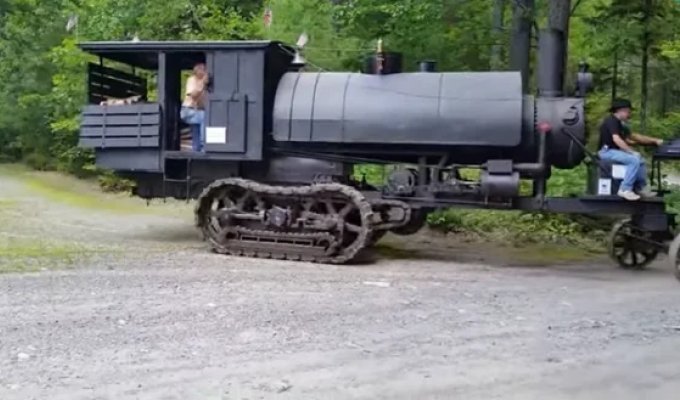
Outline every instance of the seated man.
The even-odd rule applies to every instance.
[[[598,154],[600,159],[609,161],[626,166],[626,172],[618,192],[619,196],[627,200],[639,200],[640,195],[651,198],[654,194],[646,190],[646,174],[645,161],[639,153],[633,150],[630,146],[635,143],[661,145],[663,140],[630,132],[623,124],[629,119],[632,109],[630,101],[625,99],[620,99],[613,102],[610,115],[604,119],[600,127],[599,150]]]
[[[203,151],[203,147],[205,134],[205,113],[204,109],[205,103],[205,93],[208,77],[205,64],[199,63],[194,66],[192,74],[187,80],[185,96],[180,113],[180,118],[192,127],[192,147],[194,151]]]

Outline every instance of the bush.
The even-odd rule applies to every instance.
[[[114,172],[108,171],[102,171],[98,177],[99,187],[105,192],[113,192],[118,193],[122,192],[127,193],[131,193],[135,186],[134,182],[117,176]]]
[[[606,236],[611,222],[607,220],[591,219],[579,216],[559,214],[535,213],[516,211],[465,210],[449,209],[436,212],[429,216],[428,223],[430,227],[439,231],[470,234],[477,238],[487,240],[496,240],[517,245],[536,243],[575,244],[580,246],[591,247],[598,246]]]
[[[33,152],[24,157],[24,161],[27,165],[36,170],[45,171],[53,169],[53,164],[51,158],[47,155],[43,154],[39,152]]]

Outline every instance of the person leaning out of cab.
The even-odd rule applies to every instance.
[[[198,152],[203,151],[203,146],[205,142],[205,114],[206,92],[209,77],[204,63],[197,63],[193,68],[193,70],[186,83],[185,95],[180,112],[180,117],[183,121],[191,126],[192,136],[192,150]]]

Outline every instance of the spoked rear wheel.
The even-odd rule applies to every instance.
[[[655,242],[652,233],[641,230],[633,225],[630,219],[626,219],[615,224],[611,231],[608,242],[608,252],[610,257],[623,269],[636,270],[642,270],[655,260],[659,251],[659,247]]]

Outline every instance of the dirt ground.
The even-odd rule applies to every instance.
[[[0,399],[239,399],[677,399],[680,386],[680,286],[661,259],[646,272],[635,273],[619,270],[603,257],[544,248],[514,254],[485,244],[469,244],[425,232],[406,239],[388,235],[371,263],[347,267],[233,258],[209,253],[192,228],[191,204],[155,201],[149,206],[138,200],[101,194],[88,185],[55,174],[29,174],[12,166],[0,168]]]

